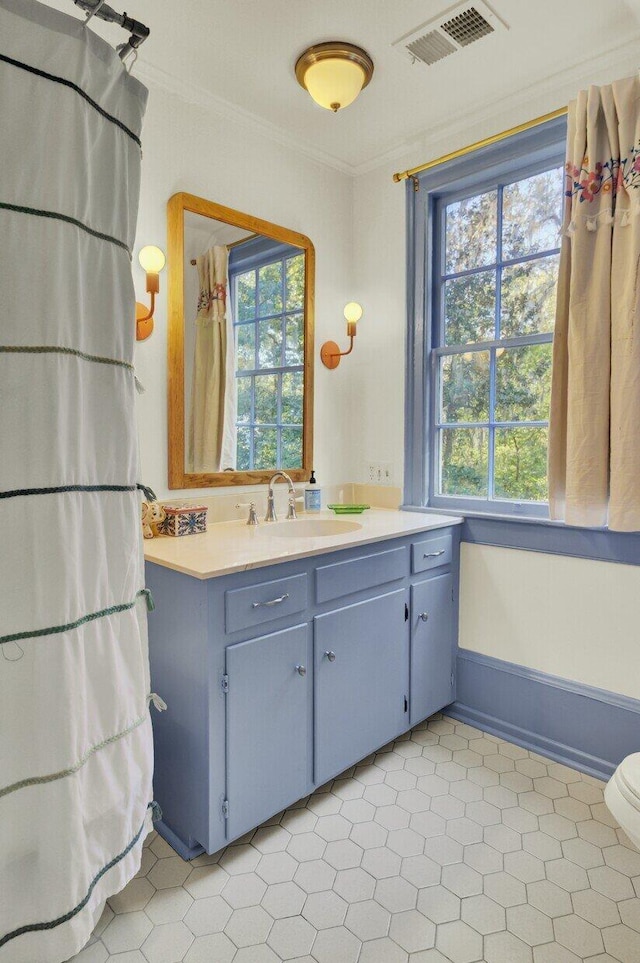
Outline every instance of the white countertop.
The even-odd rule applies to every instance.
[[[341,518],[362,525],[358,530],[344,533],[309,537],[279,537],[270,532],[270,524],[262,522],[258,527],[247,526],[244,519],[212,524],[206,533],[179,537],[161,536],[144,541],[145,560],[202,579],[206,579],[320,554],[459,524],[464,520],[460,517],[385,509],[370,509],[359,515],[336,516],[332,511],[299,515],[300,520]],[[285,524],[297,524],[293,521]]]

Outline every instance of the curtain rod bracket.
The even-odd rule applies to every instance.
[[[118,47],[118,53],[121,60],[125,59],[131,51],[136,51],[149,35],[150,31],[148,27],[140,22],[128,17],[126,13],[120,14],[111,7],[103,0],[74,0],[72,1],[86,13],[85,26],[95,16],[105,21],[118,24],[130,33],[128,42]]]

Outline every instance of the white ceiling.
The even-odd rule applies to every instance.
[[[427,130],[444,127],[453,118],[470,115],[504,99],[507,94],[531,89],[553,77],[640,40],[640,0],[583,0],[578,4],[562,0],[490,0],[490,6],[511,29],[492,34],[431,67],[411,63],[390,45],[398,38],[453,6],[449,0],[136,0],[126,0],[127,14],[144,22],[152,29],[134,72],[176,91],[195,90],[198,102],[210,98],[213,107],[224,112],[231,106],[277,138],[344,170],[355,172],[401,152]],[[306,46],[331,39],[346,40],[366,48],[376,63],[373,79],[354,104],[335,115],[315,105],[294,79],[294,63]],[[97,30],[116,44],[122,35],[116,26],[98,25]],[[81,15],[70,0],[50,0],[57,8]],[[122,11],[124,0],[108,0],[117,9]]]

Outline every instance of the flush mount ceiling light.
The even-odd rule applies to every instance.
[[[343,41],[331,41],[310,47],[299,57],[295,67],[296,77],[300,85],[306,89],[314,101],[323,107],[334,112],[351,104],[372,78],[374,67],[372,59],[363,49]]]

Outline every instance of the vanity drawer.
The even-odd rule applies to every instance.
[[[444,535],[437,535],[412,543],[412,572],[417,573],[446,565],[450,565],[452,560],[452,537],[449,533]]]
[[[303,611],[308,607],[307,573],[286,578],[260,583],[245,588],[225,591],[225,628],[227,633],[232,633]]]
[[[365,589],[403,578],[408,574],[408,565],[407,548],[401,547],[347,561],[320,567],[316,570],[316,602],[321,603],[352,594]]]

